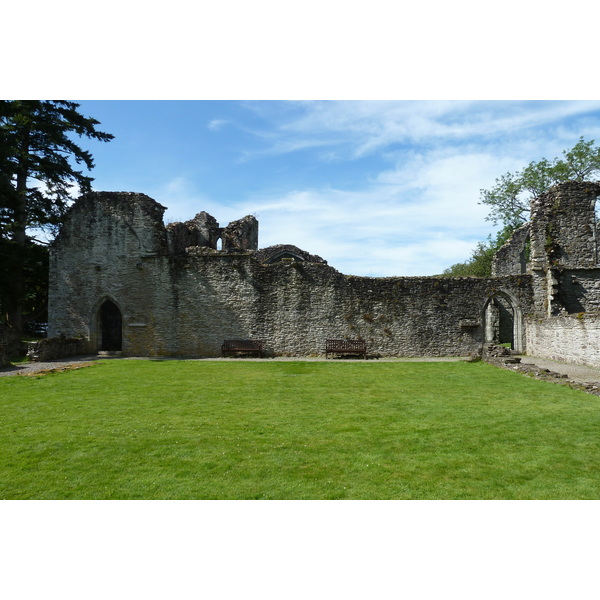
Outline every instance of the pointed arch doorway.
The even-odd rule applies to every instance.
[[[484,307],[485,339],[486,343],[504,344],[509,345],[510,348],[519,352],[523,352],[524,348],[522,314],[517,301],[507,293],[499,292],[488,299]]]
[[[102,304],[98,313],[98,326],[99,350],[104,351],[122,351],[122,317],[121,312],[116,304],[107,298]]]

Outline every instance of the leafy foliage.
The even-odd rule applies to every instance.
[[[480,203],[490,207],[490,213],[487,218],[495,225],[499,223],[514,229],[528,220],[530,200],[544,193],[553,185],[566,181],[584,181],[600,175],[600,147],[594,145],[594,140],[586,141],[582,136],[572,149],[563,151],[562,157],[549,161],[544,158],[537,162],[532,162],[520,172],[513,173],[509,172],[498,178],[492,188],[481,190]]]
[[[478,243],[469,260],[463,263],[457,263],[444,270],[443,275],[453,277],[487,277],[491,276],[491,271],[493,258],[498,249],[507,241],[512,234],[515,228],[511,226],[507,226],[497,234],[496,238],[489,236],[487,241]]]
[[[569,150],[563,150],[562,157],[549,161],[544,158],[537,162],[532,162],[522,170],[516,173],[508,172],[496,179],[495,184],[491,189],[481,189],[480,204],[486,205],[491,209],[487,219],[495,225],[499,223],[505,226],[494,239],[489,235],[487,242],[479,242],[470,259],[463,263],[456,263],[442,273],[446,276],[465,276],[486,277],[491,275],[491,267],[494,254],[508,239],[512,232],[528,220],[530,200],[544,193],[552,186],[565,181],[584,181],[600,175],[600,146],[594,146],[594,140],[586,141],[581,137],[575,146]]]

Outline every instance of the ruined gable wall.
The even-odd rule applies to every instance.
[[[512,235],[502,247],[495,253],[492,263],[492,276],[519,275],[527,272],[527,245],[529,238],[529,224],[525,224],[514,231]]]
[[[94,193],[80,199],[72,208],[50,251],[49,336],[84,337],[89,341],[88,350],[96,351],[96,314],[102,299],[111,298],[119,307],[127,323],[133,325],[147,321],[148,315],[156,315],[160,302],[155,301],[158,287],[168,282],[162,262],[166,249],[165,229],[161,219],[165,208],[143,194],[119,193]],[[161,309],[157,315],[149,318],[160,319]]]
[[[595,268],[598,264],[598,252],[596,234],[595,204],[597,196],[600,195],[600,184],[591,182],[577,182],[573,181],[557,185],[541,196],[533,200],[531,206],[531,269],[540,269],[556,266],[567,268]]]
[[[218,241],[223,232],[215,218],[204,211],[202,211],[192,219],[183,223],[172,223],[166,226],[169,254],[184,255],[187,247],[200,247],[211,248],[216,250]]]
[[[224,251],[254,250],[258,250],[258,221],[254,216],[250,215],[233,222],[223,229],[222,238]]]
[[[567,182],[554,187],[545,194],[533,200],[531,207],[531,262],[529,266],[533,281],[534,302],[532,315],[528,319],[526,330],[526,351],[531,355],[600,367],[600,265],[598,261],[598,229],[595,213],[596,198],[600,193],[600,184],[592,182]]]

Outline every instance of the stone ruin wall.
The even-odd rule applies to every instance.
[[[526,341],[527,353],[533,356],[577,364],[600,367],[600,319],[598,315],[582,313],[578,315],[565,315],[544,319],[528,319],[526,331]]]
[[[91,352],[98,348],[98,310],[105,298],[116,303],[123,315],[123,352],[132,355],[180,356],[218,356],[223,339],[264,338],[268,354],[293,356],[322,355],[326,338],[364,338],[371,354],[386,356],[421,356],[466,355],[480,350],[484,341],[489,341],[501,315],[509,313],[520,325],[514,328],[516,346],[536,355],[600,366],[600,271],[595,203],[600,184],[571,182],[557,186],[532,203],[531,223],[518,230],[496,256],[493,278],[371,278],[342,275],[319,258],[289,245],[258,250],[258,222],[248,216],[223,228],[206,212],[187,222],[163,226],[163,207],[143,194],[95,193],[77,202],[51,251],[50,336],[84,337]],[[222,239],[223,250],[217,250],[218,239]]]
[[[187,248],[201,248],[217,250],[219,238],[222,240],[222,251],[227,252],[258,249],[258,223],[255,217],[250,215],[231,223],[226,228],[221,228],[215,218],[203,211],[196,215],[193,219],[183,223],[173,223],[166,226],[166,236],[169,254],[180,255],[187,255]]]
[[[130,355],[183,356],[218,356],[223,339],[264,338],[268,354],[293,356],[322,355],[326,338],[364,338],[371,354],[386,356],[420,356],[467,355],[480,350],[485,330],[483,310],[486,299],[500,291],[513,297],[523,308],[530,305],[530,287],[527,276],[483,279],[471,278],[369,278],[342,275],[320,259],[297,249],[292,253],[301,261],[290,259],[267,264],[258,261],[256,253],[258,225],[253,217],[246,217],[221,230],[211,216],[201,213],[194,220],[201,232],[194,231],[194,221],[163,227],[162,216],[163,208],[145,195],[96,193],[76,203],[51,252],[50,336],[84,337],[91,352],[98,348],[98,308],[107,297],[117,304],[123,315],[123,352]],[[229,230],[228,250],[215,251],[216,238]],[[184,247],[191,240],[199,245]]]
[[[326,265],[302,262],[282,262],[266,265],[258,264],[252,256],[234,257],[216,260],[212,257],[202,256],[187,261],[183,268],[172,274],[178,293],[178,332],[173,337],[169,352],[190,356],[219,354],[223,339],[248,338],[264,339],[268,354],[296,356],[322,355],[326,338],[361,338],[367,341],[369,353],[385,356],[418,356],[465,355],[478,352],[483,341],[483,307],[485,298],[501,288],[527,304],[530,298],[527,278],[498,279],[392,278],[369,278],[345,276]],[[139,352],[148,347],[150,340],[143,339],[136,345]]]
[[[595,211],[596,198],[600,193],[600,184],[591,182],[567,182],[554,187],[546,193],[533,200],[531,204],[530,229],[531,249],[530,255],[531,269],[535,270],[551,268],[574,269],[596,268],[598,264],[598,245],[596,237],[597,229]]]
[[[525,274],[527,270],[529,255],[529,224],[527,223],[514,231],[512,235],[502,247],[495,253],[492,263],[492,276],[501,276]]]
[[[494,263],[494,274],[522,272],[523,256],[527,252],[526,271],[532,277],[532,312],[526,316],[526,353],[541,357],[596,366],[600,366],[600,277],[598,222],[595,208],[597,199],[600,194],[600,184],[592,182],[566,182],[550,189],[547,193],[532,201],[530,223],[519,229],[497,254]]]

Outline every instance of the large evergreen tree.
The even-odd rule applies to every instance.
[[[114,136],[97,130],[98,120],[80,115],[77,102],[25,100],[21,101],[0,101],[0,305],[2,319],[20,333],[25,319],[32,317],[44,304],[47,275],[47,254],[31,234],[36,230],[54,232],[64,216],[74,189],[81,194],[90,190],[92,179],[76,167],[80,164],[90,170],[94,167],[92,155],[78,146],[74,139],[83,137],[109,142]]]

